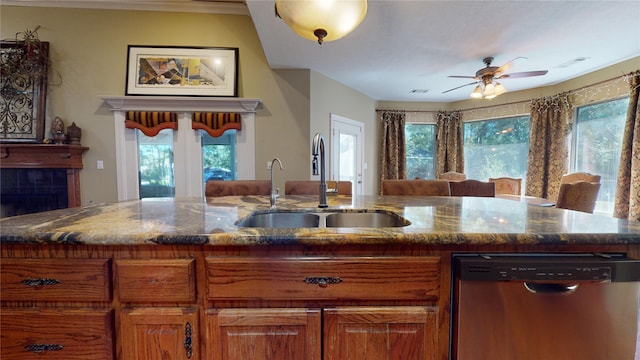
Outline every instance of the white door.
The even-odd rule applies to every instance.
[[[332,157],[331,162],[332,166],[331,173],[331,179],[337,181],[352,181],[352,194],[355,196],[363,193],[363,181],[362,177],[363,163],[363,144],[364,124],[335,114],[331,114],[331,131]]]

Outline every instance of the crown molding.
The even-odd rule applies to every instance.
[[[44,7],[78,8],[89,9],[131,10],[133,10],[175,12],[184,12],[239,15],[250,15],[245,1],[231,1],[183,0],[135,0],[131,1],[125,0],[3,0],[1,5]]]

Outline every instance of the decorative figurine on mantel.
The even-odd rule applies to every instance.
[[[67,137],[70,145],[80,145],[81,133],[81,128],[77,126],[76,126],[75,122],[72,122],[72,125],[67,128]]]
[[[66,136],[64,132],[64,125],[63,120],[59,117],[56,116],[52,123],[51,127],[51,131],[53,138],[54,143],[59,144],[64,144],[66,140]]]

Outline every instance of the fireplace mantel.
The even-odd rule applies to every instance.
[[[2,143],[0,146],[0,168],[5,169],[62,169],[66,170],[66,184],[62,184],[63,189],[66,186],[67,192],[67,207],[77,207],[81,206],[80,184],[80,171],[83,167],[82,155],[90,148],[76,145],[52,144]],[[8,190],[9,186],[2,191]]]

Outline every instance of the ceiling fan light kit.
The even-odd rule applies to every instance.
[[[513,61],[517,59],[525,59],[521,57],[516,58],[499,67],[491,66],[494,57],[487,57],[483,59],[486,67],[481,69],[476,72],[475,76],[448,76],[455,78],[468,78],[476,80],[476,81],[447,90],[442,93],[446,93],[469,85],[477,85],[470,95],[471,98],[478,99],[492,99],[506,92],[506,88],[500,83],[494,80],[538,76],[544,75],[549,71],[545,70],[523,72],[504,74],[510,67]]]
[[[320,44],[342,38],[354,30],[365,18],[367,11],[367,0],[276,0],[275,5],[276,16],[281,18],[292,30],[303,38],[316,41]]]

